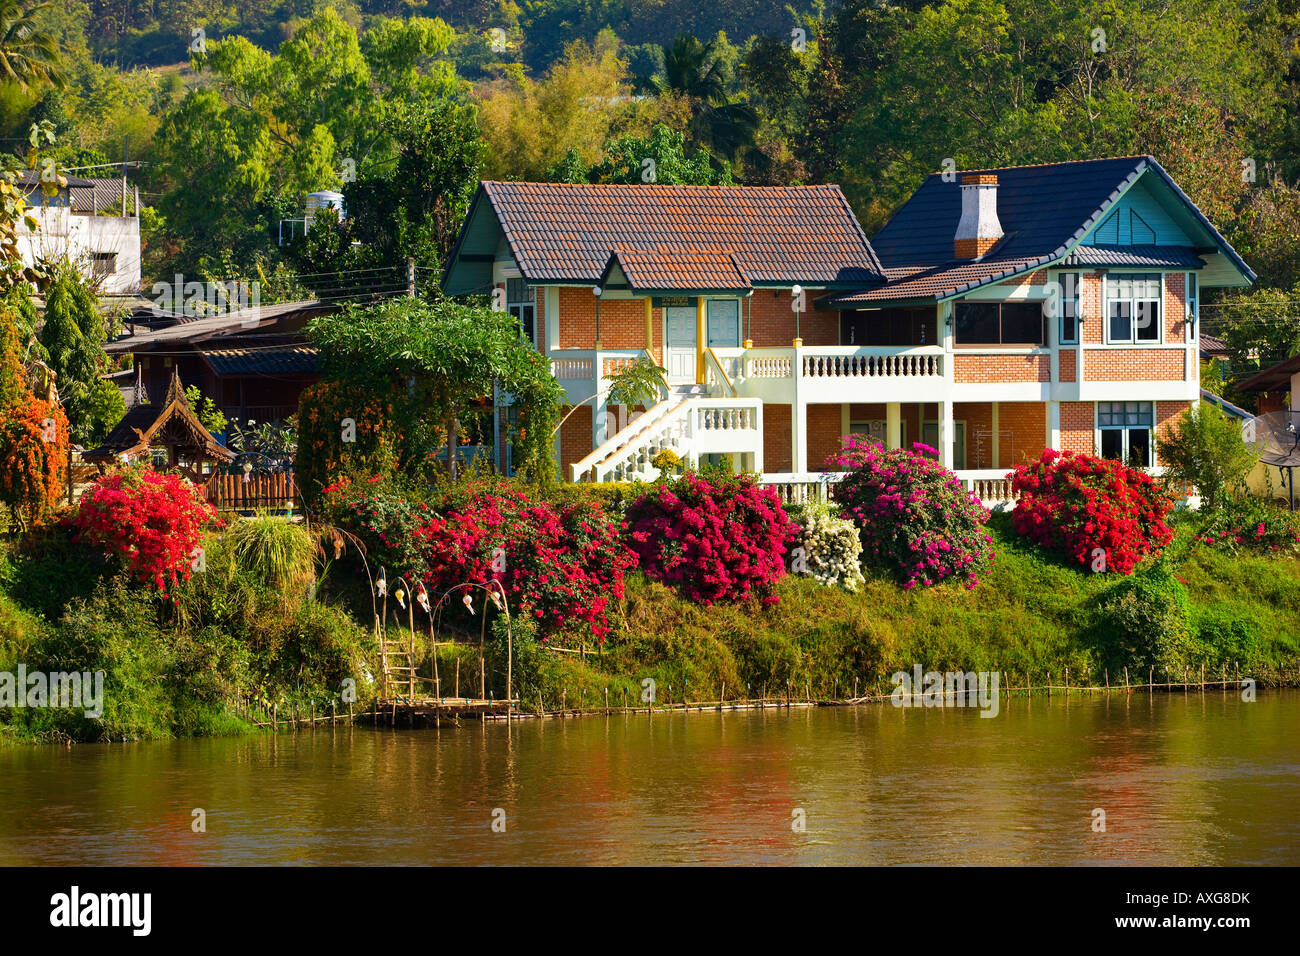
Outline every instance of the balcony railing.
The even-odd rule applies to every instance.
[[[794,348],[710,349],[713,361],[705,368],[711,394],[761,397],[768,401],[791,401],[797,392],[801,399],[812,402],[845,401],[935,401],[948,380],[947,355],[939,346],[896,348],[827,346]],[[720,391],[716,386],[725,380],[731,391]]]

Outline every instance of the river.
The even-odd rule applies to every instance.
[[[1203,693],[1004,700],[994,719],[969,709],[907,709],[878,704],[810,710],[609,716],[423,729],[347,727],[248,738],[0,749],[0,864],[961,864],[1297,864],[1300,856],[1300,691],[1261,692],[1256,703],[1217,689]],[[194,810],[201,809],[207,832],[193,832]],[[1105,810],[1105,832],[1096,831],[1095,809]]]

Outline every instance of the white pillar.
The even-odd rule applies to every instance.
[[[940,460],[945,468],[953,469],[954,463],[954,449],[955,431],[953,417],[953,404],[949,401],[941,401],[939,405],[939,444]]]
[[[546,286],[544,290],[543,300],[544,320],[544,345],[545,351],[548,356],[560,347],[560,320],[559,311],[560,289],[556,286]]]
[[[609,431],[607,427],[607,416],[609,412],[608,395],[607,390],[608,384],[603,375],[603,363],[600,351],[593,351],[593,366],[594,382],[597,396],[594,402],[592,423],[593,427],[593,449],[602,444],[609,436]]]
[[[1060,451],[1061,440],[1060,417],[1060,401],[1048,401],[1048,407],[1046,437],[1047,447]]]
[[[886,444],[888,449],[896,449],[902,446],[901,421],[901,403],[891,402],[886,404]]]
[[[807,446],[807,404],[796,400],[791,407],[792,463],[792,471],[799,474],[806,473],[808,469]]]
[[[991,428],[992,434],[991,467],[995,469],[999,467],[1000,455],[1000,423],[999,419],[1000,409],[1000,402],[991,402]]]

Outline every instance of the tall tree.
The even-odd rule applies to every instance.
[[[0,76],[26,90],[33,86],[48,83],[60,88],[66,84],[66,78],[60,66],[58,47],[53,37],[39,26],[38,19],[40,12],[49,7],[49,3],[26,4],[20,0],[0,0]]]

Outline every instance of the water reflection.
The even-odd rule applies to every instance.
[[[0,863],[253,864],[417,864],[641,863],[846,864],[850,863],[1289,864],[1300,862],[1299,693],[1264,694],[1252,705],[1217,690],[1206,694],[1003,700],[1000,717],[982,720],[975,710],[867,707],[688,715],[620,715],[574,720],[397,730],[340,727],[277,737],[0,750]],[[207,833],[191,833],[191,810],[207,812]],[[1091,831],[1093,808],[1106,810],[1106,833]],[[506,833],[490,829],[495,808],[505,812]],[[806,833],[790,829],[795,809],[806,814]]]

